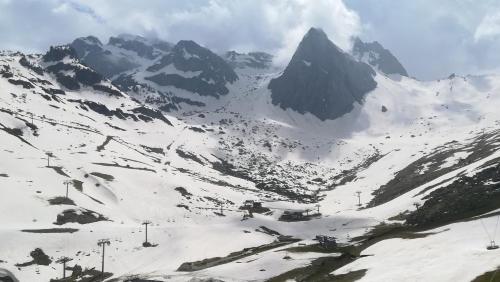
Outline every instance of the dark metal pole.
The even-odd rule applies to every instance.
[[[109,239],[102,239],[98,241],[98,246],[101,246],[101,244],[103,248],[102,253],[102,260],[101,277],[103,281],[104,279],[104,270],[105,252],[105,244],[110,245],[110,243]]]
[[[63,265],[63,279],[67,278],[66,277],[66,266],[67,262],[71,261],[72,259],[68,257],[62,257],[55,262],[58,263],[59,263]]]
[[[102,257],[102,265],[101,276],[104,280],[104,262],[105,248],[105,244],[102,244],[103,248]]]
[[[148,225],[152,223],[151,221],[145,220],[147,221],[143,221],[142,225],[145,225],[145,242],[143,243],[148,243]]]
[[[361,206],[361,202],[360,197],[361,191],[357,191],[356,193],[358,198],[358,206]]]

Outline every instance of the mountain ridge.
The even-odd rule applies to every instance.
[[[218,97],[201,95],[172,86],[158,87],[146,80],[151,59],[134,71],[121,73],[122,83],[113,83],[118,77],[91,79],[96,72],[64,47],[55,47],[44,56],[0,51],[0,181],[3,194],[0,207],[0,240],[9,244],[0,244],[0,277],[8,276],[21,281],[60,281],[61,266],[55,262],[58,256],[72,257],[72,273],[84,272],[76,280],[97,276],[92,269],[101,265],[101,252],[96,244],[100,239],[109,238],[111,245],[106,251],[106,270],[116,281],[145,280],[187,281],[216,279],[226,281],[261,281],[287,279],[333,279],[355,275],[365,281],[397,281],[409,276],[420,281],[470,281],[497,268],[498,253],[485,249],[488,239],[480,224],[493,231],[498,213],[500,142],[499,125],[500,79],[498,75],[454,77],[437,81],[423,82],[406,77],[395,80],[383,75],[373,75],[378,87],[362,96],[362,103],[355,102],[352,110],[334,119],[322,120],[313,115],[273,105],[269,82],[277,77],[276,69],[243,67],[233,69],[239,79],[227,84],[228,93]],[[322,248],[316,238],[335,237],[336,243],[357,253],[342,252],[344,248]],[[142,222],[151,221],[148,232],[150,246],[144,243],[144,228]],[[107,86],[121,94],[115,95],[93,87],[97,85]],[[72,80],[78,87],[65,87],[61,77]],[[42,253],[53,260],[38,265]],[[131,61],[138,58],[135,52],[124,51]],[[236,55],[236,62],[246,61],[246,55]],[[185,77],[200,73],[178,72]],[[80,69],[92,75],[76,75]],[[161,106],[177,107],[169,111]]]
[[[301,113],[310,112],[321,120],[337,118],[351,111],[355,103],[362,103],[363,97],[377,86],[376,82],[372,79],[375,73],[368,65],[356,61],[351,56],[344,52],[329,40],[326,34],[321,29],[311,28],[301,41],[293,57],[281,76],[271,81],[269,87],[272,93],[271,97],[274,105],[279,105],[282,109],[290,108]]]

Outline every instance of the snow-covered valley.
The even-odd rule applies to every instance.
[[[500,267],[500,250],[486,250],[492,240],[500,241],[500,232],[496,232],[500,210],[500,176],[498,172],[500,156],[500,76],[453,76],[437,81],[424,82],[398,75],[386,75],[378,70],[373,78],[377,86],[347,113],[333,120],[323,120],[308,112],[302,113],[274,105],[268,84],[284,71],[273,66],[255,67],[244,65],[234,69],[238,79],[223,85],[216,80],[229,77],[226,73],[207,74],[185,70],[173,63],[152,72],[169,78],[158,83],[150,80],[147,66],[178,60],[167,52],[151,59],[136,59],[140,66],[89,82],[95,73],[62,47],[54,48],[56,55],[27,55],[5,51],[0,54],[0,281],[98,281],[101,268],[102,247],[97,245],[99,239],[110,239],[105,254],[106,281],[470,281]],[[68,280],[61,280],[63,267],[55,261],[62,257],[72,258],[68,266],[80,265],[87,274]],[[182,80],[169,84],[175,75],[196,85],[217,85],[212,95],[200,95],[181,88]],[[338,247],[322,249],[314,239],[317,235],[335,236]],[[134,86],[127,91],[114,80],[134,79]],[[206,57],[190,53],[184,49],[184,59]],[[67,77],[76,79],[79,87],[70,89]],[[145,246],[145,221],[149,222],[147,239],[153,246]],[[221,63],[207,54],[212,67]],[[241,207],[251,201],[263,206]],[[80,70],[89,71],[79,77]]]

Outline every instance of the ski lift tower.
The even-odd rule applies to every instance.
[[[63,256],[65,257],[62,257],[55,262],[58,263],[59,263],[63,265],[63,279],[67,278],[66,277],[66,263],[72,260],[71,258],[67,257]]]
[[[499,247],[495,242],[493,239],[487,247],[487,250],[495,250],[499,248]]]
[[[485,232],[489,238],[490,242],[488,246],[485,248],[488,250],[494,250],[499,249],[499,247],[496,243],[495,240],[498,228],[500,221],[500,214],[498,217],[497,215],[497,220],[495,228],[492,235],[488,231],[488,230],[484,224],[483,220],[481,218],[480,220]]]
[[[97,244],[98,246],[102,246],[102,261],[101,276],[103,280],[104,278],[104,266],[105,250],[105,246],[108,245],[109,247],[110,243],[110,240],[108,239],[100,239]]]
[[[145,243],[144,241],[143,245],[146,246],[151,244],[148,242],[148,225],[151,224],[152,224],[152,222],[148,220],[144,221],[143,221],[142,225],[146,226],[145,227]]]
[[[358,202],[357,206],[360,207],[361,207],[361,200],[360,196],[362,192],[361,191],[357,191],[356,194],[357,194]]]
[[[66,185],[66,199],[68,199],[68,195],[69,185],[73,183],[73,181],[71,180],[66,180],[62,183]]]
[[[50,158],[53,157],[53,153],[50,151],[49,151],[45,152],[45,153],[47,157],[47,167],[50,167]]]

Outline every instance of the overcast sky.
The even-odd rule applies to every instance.
[[[500,0],[420,0],[416,1],[386,0],[142,0],[0,0],[0,49],[7,49],[31,52],[42,52],[52,45],[68,43],[78,36],[95,35],[106,43],[109,36],[121,33],[128,33],[161,38],[174,43],[181,39],[191,39],[218,52],[229,50],[245,51],[262,50],[276,54],[278,63],[286,63],[303,35],[310,26],[321,27],[337,45],[346,50],[351,47],[350,37],[359,36],[365,40],[377,40],[397,56],[412,76],[422,79],[431,79],[444,77],[454,72],[460,74],[500,73]]]

